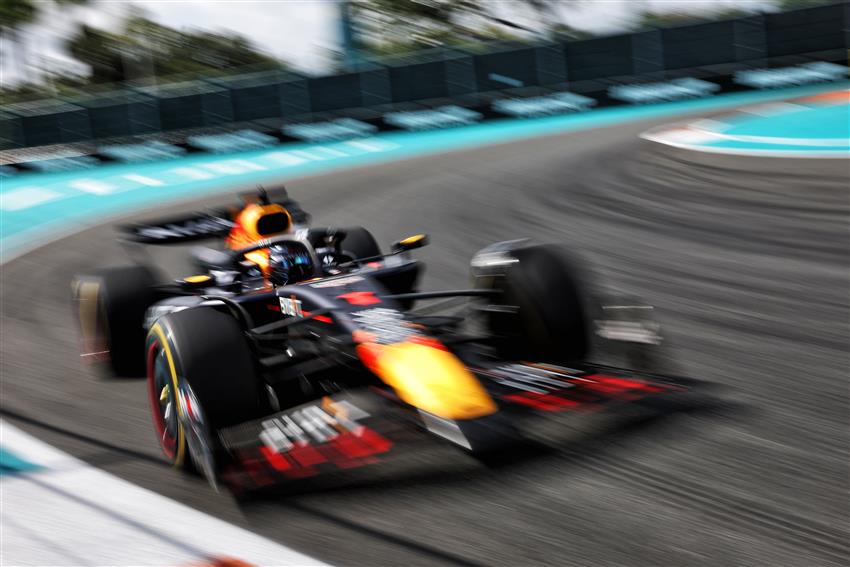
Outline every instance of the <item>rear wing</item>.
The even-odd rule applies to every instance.
[[[126,239],[130,241],[145,244],[170,244],[225,236],[234,225],[232,213],[228,210],[223,210],[209,213],[191,213],[187,215],[162,219],[148,223],[139,223],[120,226],[119,231],[123,233]]]
[[[234,224],[234,219],[245,205],[258,202],[262,198],[256,191],[239,194],[242,203],[236,205],[204,212],[196,212],[147,222],[122,225],[117,228],[128,241],[144,244],[173,244],[226,236]],[[269,202],[281,205],[288,210],[294,225],[307,225],[311,216],[294,200],[289,197],[285,188],[281,187],[267,191],[263,190],[268,197]]]

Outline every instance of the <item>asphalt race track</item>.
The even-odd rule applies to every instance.
[[[152,431],[143,381],[99,379],[78,362],[67,285],[73,272],[126,261],[108,226],[88,230],[14,260],[2,269],[2,393],[4,417],[46,441],[119,476],[338,565],[432,564],[437,565],[846,565],[850,557],[848,526],[848,312],[848,223],[848,161],[701,156],[699,160],[637,139],[638,133],[661,122],[649,121],[400,162],[290,182],[290,192],[323,224],[365,224],[384,243],[425,230],[433,243],[419,255],[429,263],[424,288],[465,286],[470,255],[489,242],[525,236],[565,243],[588,258],[599,282],[643,297],[657,306],[674,360],[661,363],[714,386],[702,401],[673,412],[636,413],[614,419],[596,415],[554,434],[552,424],[542,427],[537,448],[514,461],[488,467],[444,447],[427,447],[402,461],[241,503],[163,465]],[[180,250],[156,252],[178,272]],[[231,202],[231,198],[214,198],[203,205]]]

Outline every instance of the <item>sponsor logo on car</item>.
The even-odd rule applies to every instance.
[[[223,219],[215,218],[211,218],[192,220],[182,223],[175,223],[158,226],[147,226],[137,228],[136,232],[137,236],[153,240],[163,240],[197,236],[205,234],[217,234],[223,230],[233,226],[233,222]]]
[[[364,278],[360,276],[349,276],[325,280],[310,284],[310,287],[317,288],[325,288],[342,287],[364,281]]]
[[[263,430],[259,437],[266,446],[278,452],[286,452],[295,447],[316,443],[325,443],[336,438],[343,433],[359,434],[363,428],[357,421],[369,417],[368,413],[347,401],[332,401],[328,399],[320,405],[311,405],[284,415],[280,415],[267,420],[262,423]]]
[[[405,320],[405,316],[398,310],[390,308],[372,308],[354,312],[351,316],[361,328],[372,336],[371,342],[379,344],[391,344],[405,341],[422,334],[411,323]]]
[[[302,302],[294,297],[280,297],[279,299],[281,314],[292,317],[303,317]]]

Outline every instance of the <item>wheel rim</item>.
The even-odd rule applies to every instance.
[[[79,336],[79,350],[86,363],[97,363],[111,360],[111,346],[108,339],[109,335],[109,329],[100,281],[75,281],[73,289],[74,299],[77,305],[75,312]]]
[[[187,381],[176,374],[170,352],[157,332],[150,340],[147,357],[148,381],[148,392],[156,434],[163,452],[176,467],[183,467],[187,448],[190,461],[214,488],[218,488],[217,482],[215,454],[213,445],[202,407]]]
[[[166,353],[158,340],[153,340],[148,349],[147,365],[148,373],[148,392],[155,429],[160,445],[164,453],[174,464],[178,466],[178,457],[182,458],[182,450],[183,434],[179,419],[176,392],[174,386],[175,381],[170,368]]]
[[[217,478],[217,470],[214,447],[202,406],[195,395],[189,383],[181,379],[178,386],[178,402],[180,406],[181,425],[186,433],[186,441],[192,462],[198,470],[214,488],[218,489]]]

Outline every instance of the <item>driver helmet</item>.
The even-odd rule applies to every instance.
[[[289,282],[291,265],[290,260],[281,247],[274,246],[269,249],[268,256],[268,279],[271,284],[275,286],[284,286]]]

